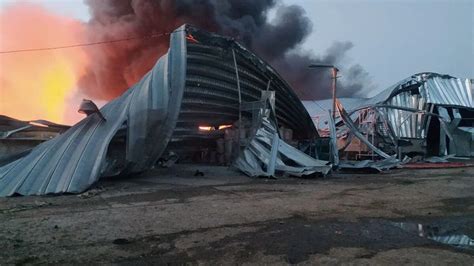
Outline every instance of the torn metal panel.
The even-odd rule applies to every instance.
[[[435,73],[421,73],[412,76],[398,83],[376,96],[378,103],[387,101],[399,94],[403,92],[412,92],[411,96],[419,95],[426,103],[448,106],[474,108],[474,105],[471,79],[465,79],[457,78],[447,75],[443,75]]]
[[[101,119],[105,120],[105,118],[104,118],[96,104],[92,101],[91,100],[83,99],[80,105],[78,112],[84,114],[88,116],[92,114],[97,113],[101,118]]]
[[[426,81],[420,88],[421,95],[430,103],[440,105],[474,108],[473,85],[469,79],[460,79],[448,76],[434,75],[430,75],[422,78]]]
[[[12,118],[6,116],[0,115],[0,139],[20,139],[43,140],[47,140],[66,131],[70,126],[63,125],[54,123],[44,120],[23,121]]]
[[[457,127],[453,132],[453,140],[449,148],[450,154],[454,154],[458,156],[474,157],[474,128],[470,127]]]
[[[23,121],[0,115],[0,167],[27,155],[34,147],[59,135],[69,128],[69,126],[56,124],[45,120]]]
[[[274,176],[273,168],[272,164],[274,163],[274,169],[276,173],[280,172],[286,174],[299,177],[319,173],[325,175],[330,171],[331,167],[326,161],[317,160],[309,156],[286,143],[278,137],[277,130],[273,123],[267,117],[262,118],[262,125],[257,131],[255,135],[236,161],[233,165],[246,174],[253,177],[260,176]],[[273,151],[276,156],[271,156]],[[276,146],[271,145],[275,144],[276,139]]]
[[[440,149],[444,155],[451,154],[456,154],[459,156],[471,156],[474,152],[474,146],[471,146],[471,134],[464,132],[458,127],[462,119],[458,109],[456,108],[452,108],[453,119],[449,114],[448,111],[445,107],[439,106],[437,109],[440,116],[440,123],[441,127],[440,134]],[[469,130],[474,128],[465,128]],[[445,138],[448,137],[448,140]]]
[[[260,109],[257,117],[258,123],[257,129],[255,134],[250,140],[248,144],[240,153],[239,157],[235,161],[233,165],[246,174],[253,177],[258,176],[275,176],[279,174],[290,175],[299,177],[319,173],[326,175],[331,169],[329,162],[325,161],[317,160],[309,156],[286,143],[280,138],[272,106],[271,104],[265,105],[271,108],[264,107]],[[267,104],[269,100],[267,97]]]
[[[390,108],[385,111],[388,117],[388,120],[391,125],[391,127],[395,129],[395,133],[398,138],[425,138],[426,136],[425,123],[427,122],[425,114],[421,113],[408,112],[404,110]],[[419,110],[426,110],[427,108],[426,103],[424,98],[421,98],[419,94],[412,95],[411,91],[406,91],[398,94],[387,100],[385,103],[392,106],[403,107]]]
[[[331,114],[331,111],[327,111],[329,112],[329,125],[330,137],[330,141],[331,147],[330,145],[331,160],[332,162],[335,166],[339,165],[339,150],[337,144],[337,134],[336,129],[335,122]]]
[[[336,101],[336,106],[342,119],[347,127],[350,129],[353,134],[365,144],[372,150],[379,155],[384,158],[388,158],[392,157],[376,147],[369,141],[364,136],[358,129],[339,101]]]

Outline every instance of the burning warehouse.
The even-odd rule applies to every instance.
[[[337,102],[338,119],[330,122],[328,110],[332,109],[332,101],[301,101],[297,94],[269,64],[232,39],[184,25],[170,34],[169,50],[138,83],[100,109],[92,101],[84,100],[78,111],[88,116],[72,127],[41,121],[26,122],[4,117],[0,118],[0,195],[38,195],[56,193],[81,193],[101,178],[141,173],[156,166],[169,166],[176,162],[231,165],[250,176],[274,176],[285,175],[300,176],[329,173],[331,167],[352,168],[372,167],[380,170],[397,166],[410,157],[456,156],[472,157],[474,150],[474,105],[472,81],[431,73],[418,74],[400,82],[372,98],[340,98]],[[347,160],[363,161],[355,164]]]
[[[472,30],[473,1],[349,1],[233,0],[88,0],[74,1],[0,0],[0,266],[32,264],[139,264],[168,265],[181,264],[232,265],[301,264],[440,265],[474,265],[474,63],[471,59],[473,41],[465,35]]]
[[[136,174],[157,166],[169,166],[177,161],[181,162],[231,165],[250,176],[262,176],[327,174],[334,165],[343,168],[373,167],[379,170],[398,166],[406,157],[459,156],[473,157],[474,153],[474,106],[472,81],[431,73],[418,74],[400,82],[372,98],[342,98],[337,101],[338,116],[335,122],[329,120],[332,101],[301,101],[292,89],[276,71],[261,59],[232,39],[203,31],[191,26],[184,25],[171,33],[169,50],[142,79],[123,94],[100,109],[92,101],[84,100],[78,111],[88,116],[71,128],[44,121],[25,122],[7,118],[2,119],[2,155],[0,162],[0,195],[39,195],[57,193],[81,193],[102,177]],[[346,160],[363,161],[355,164]]]
[[[165,165],[178,157],[183,161],[233,164],[248,175],[254,176],[286,174],[299,176],[317,173],[327,174],[330,169],[327,161],[317,160],[318,156],[314,144],[318,138],[318,133],[308,113],[292,89],[269,65],[231,39],[209,33],[185,25],[171,33],[169,50],[141,80],[122,95],[99,110],[91,101],[84,101],[80,111],[88,116],[60,135],[29,150],[22,151],[21,156],[11,156],[12,160],[4,160],[0,169],[0,195],[38,195],[54,193],[78,193],[84,191],[101,177],[140,173],[154,166],[158,162]],[[307,148],[308,153],[314,152],[312,157],[294,147]]]

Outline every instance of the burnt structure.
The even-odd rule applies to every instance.
[[[337,134],[333,134],[333,138],[337,139],[340,156],[358,159],[371,159],[397,157],[401,159],[407,155],[411,157],[416,156],[428,157],[449,155],[463,157],[474,157],[474,87],[471,79],[463,79],[435,73],[420,73],[401,81],[372,98],[365,99],[357,98],[344,98],[338,100],[339,119],[337,125]],[[330,101],[303,102],[323,135],[329,135],[329,129],[325,127],[325,122],[328,118],[325,109],[329,107]]]
[[[161,57],[151,71],[121,96],[112,101],[99,110],[91,101],[84,101],[80,109],[87,117],[60,135],[25,152],[20,159],[13,158],[0,167],[0,196],[20,195],[38,195],[60,193],[78,193],[84,191],[101,177],[140,173],[154,166],[159,159],[166,161],[168,154],[176,154],[185,160],[213,161],[211,153],[221,154],[228,151],[226,163],[237,162],[236,166],[249,175],[265,175],[286,174],[303,175],[317,173],[326,174],[330,168],[325,161],[320,161],[310,157],[284,142],[284,139],[295,145],[303,141],[312,141],[318,138],[318,134],[306,110],[291,88],[271,67],[232,39],[202,31],[184,24],[170,35],[170,47],[168,53]],[[222,140],[229,140],[222,150]]]

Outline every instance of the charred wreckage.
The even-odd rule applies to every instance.
[[[161,57],[151,71],[122,95],[99,109],[92,101],[84,100],[79,110],[88,116],[71,128],[44,121],[20,121],[0,116],[0,196],[80,193],[86,190],[100,178],[140,173],[157,166],[168,166],[177,161],[231,165],[250,176],[303,176],[317,174],[326,175],[335,167],[386,169],[401,164],[406,155],[439,156],[453,154],[457,156],[474,157],[474,106],[472,81],[430,73],[415,75],[370,99],[340,99],[337,104],[338,119],[331,121],[329,101],[301,101],[275,70],[258,57],[232,39],[204,31],[188,25],[183,25],[171,34],[168,53]],[[359,159],[356,164],[347,159]]]
[[[419,73],[399,82],[371,98],[342,98],[337,100],[338,120],[332,125],[326,109],[332,103],[326,100],[318,101],[304,101],[305,106],[312,117],[321,136],[329,136],[336,141],[337,152],[332,155],[338,160],[340,155],[345,159],[356,159],[359,163],[340,163],[340,167],[359,168],[364,167],[389,168],[409,158],[419,157],[429,161],[442,162],[451,157],[474,157],[474,115],[473,80],[456,78],[448,75],[442,75],[435,73]],[[373,161],[377,159],[382,161]]]

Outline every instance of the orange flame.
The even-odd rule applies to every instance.
[[[210,131],[221,130],[225,129],[230,128],[233,126],[231,125],[219,125],[218,127],[208,126],[199,126],[199,130],[202,131]]]
[[[202,131],[210,131],[214,130],[214,128],[210,126],[199,126],[199,130]]]
[[[231,125],[220,125],[218,128],[218,130],[222,130],[225,129],[230,128],[233,126]]]
[[[87,59],[81,48],[63,49],[16,53],[0,54],[0,114],[24,120],[45,119],[53,122],[71,124],[83,117],[75,112],[81,99],[76,86],[78,80],[87,65]],[[80,22],[48,12],[41,7],[29,4],[16,4],[5,8],[0,14],[0,50],[4,51],[33,48],[52,47],[80,43],[84,42],[84,27]]]

